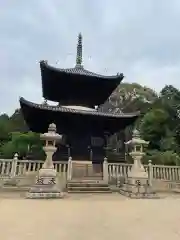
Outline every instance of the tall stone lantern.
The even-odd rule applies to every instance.
[[[142,163],[141,162],[142,157],[145,155],[144,151],[144,147],[148,146],[149,142],[145,141],[146,140],[141,139],[140,134],[138,130],[133,130],[133,135],[131,140],[125,143],[128,147],[130,147],[131,151],[129,154],[132,158],[133,159],[133,163],[131,169],[128,171],[127,178],[124,184],[121,185],[120,192],[122,194],[132,198],[153,198],[157,195],[153,192],[149,183],[148,172],[146,172]]]
[[[144,148],[148,146],[149,142],[145,141],[146,140],[141,139],[139,131],[135,129],[133,132],[133,136],[131,140],[125,143],[126,145],[130,147],[131,151],[129,154],[132,158],[133,159],[133,163],[132,167],[129,171],[128,174],[128,178],[132,178],[132,183],[135,183],[135,179],[137,178],[142,181],[144,182],[145,181],[148,179],[148,174],[145,170],[143,165],[141,162],[142,157],[145,155]]]
[[[45,141],[45,145],[43,148],[46,154],[46,159],[42,167],[42,169],[40,169],[39,173],[40,177],[41,175],[46,176],[50,175],[51,177],[54,173],[54,177],[57,174],[53,164],[52,157],[56,150],[57,149],[55,145],[56,145],[57,142],[61,142],[59,141],[62,140],[62,135],[60,135],[57,133],[56,132],[56,125],[53,123],[49,125],[48,132],[40,135],[41,140]]]
[[[57,173],[55,169],[53,164],[52,157],[57,148],[56,147],[56,142],[60,141],[62,138],[62,136],[56,133],[56,125],[53,123],[49,125],[48,132],[40,135],[41,140],[45,141],[45,144],[43,148],[46,154],[46,159],[42,167],[39,171],[37,177],[35,185],[31,188],[27,195],[28,198],[60,198],[63,196],[62,195],[58,181]]]

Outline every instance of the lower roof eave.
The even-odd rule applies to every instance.
[[[68,129],[72,131],[77,131],[77,127],[80,131],[81,129],[93,131],[93,127],[95,131],[103,131],[108,132],[111,134],[115,133],[129,125],[133,124],[139,116],[139,112],[126,114],[122,114],[103,112],[74,109],[58,106],[51,106],[42,104],[38,104],[28,101],[23,98],[20,98],[20,103],[23,115],[27,124],[32,131],[38,132],[42,133],[47,131],[48,125],[53,122],[59,127],[59,132],[64,131],[68,131]]]

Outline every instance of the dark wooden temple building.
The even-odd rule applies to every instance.
[[[77,55],[75,67],[66,69],[58,68],[48,65],[47,61],[41,61],[40,64],[43,96],[45,100],[42,104],[33,103],[22,98],[20,100],[21,109],[25,120],[31,131],[42,133],[46,132],[50,123],[56,123],[58,133],[63,134],[63,140],[58,146],[57,152],[54,157],[57,160],[67,160],[69,155],[74,160],[90,160],[93,162],[103,161],[105,154],[105,149],[108,137],[132,124],[138,118],[138,113],[130,113],[128,114],[107,112],[103,111],[102,104],[108,99],[111,94],[123,80],[123,73],[112,76],[105,76],[86,70],[82,64],[82,37],[79,33],[77,48]],[[48,105],[47,100],[57,102],[56,106]],[[124,139],[121,140],[124,143]]]

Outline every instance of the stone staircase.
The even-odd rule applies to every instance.
[[[67,185],[67,189],[68,193],[111,193],[111,190],[108,184],[101,180],[70,180],[72,181],[68,181]]]

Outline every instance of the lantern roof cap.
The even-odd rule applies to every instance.
[[[54,141],[59,140],[63,137],[57,133],[56,132],[56,125],[53,123],[51,123],[50,125],[49,123],[48,132],[41,134],[40,136],[42,140],[49,140]]]
[[[144,139],[141,138],[140,133],[137,129],[135,129],[133,130],[132,139],[127,142],[124,143],[127,145],[148,145],[149,143],[149,142],[144,140]]]

